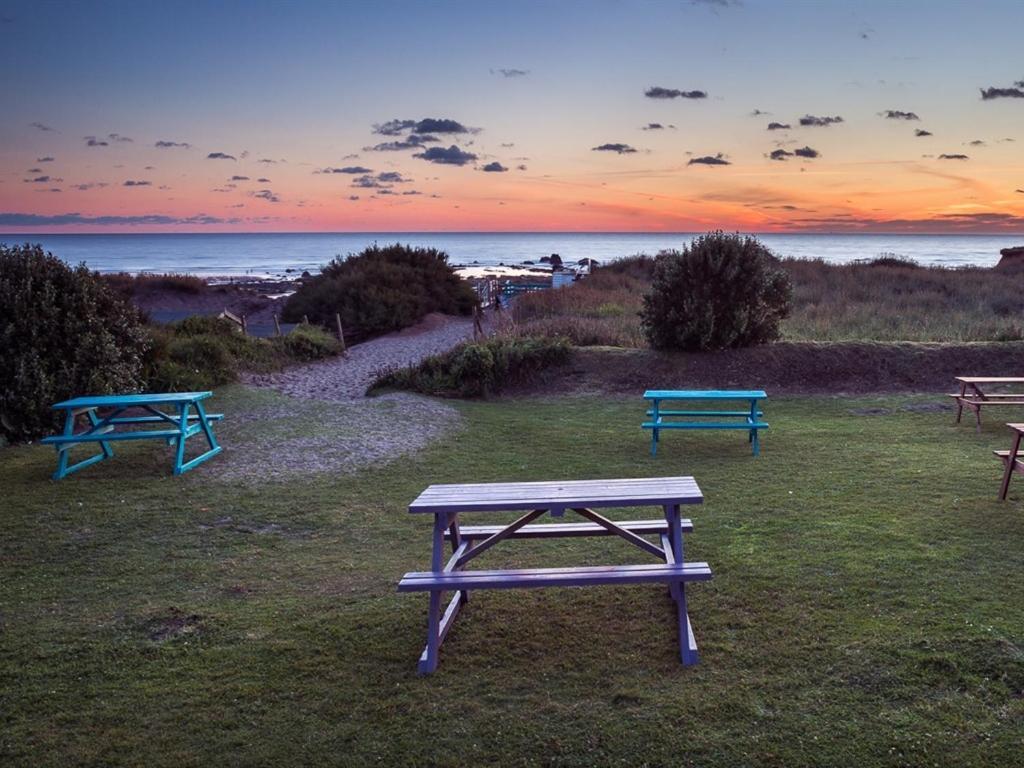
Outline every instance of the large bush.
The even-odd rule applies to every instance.
[[[11,246],[0,245],[0,434],[9,441],[33,438],[55,430],[59,425],[51,404],[77,395],[118,393],[136,391],[142,386],[142,362],[149,342],[140,312],[117,296],[99,276],[82,266],[72,268],[37,245]]]
[[[347,341],[350,343],[413,325],[429,313],[470,314],[478,298],[470,286],[457,275],[447,261],[447,255],[440,250],[395,244],[382,247],[375,245],[345,259],[335,258],[315,277],[307,281],[288,301],[282,314],[287,322],[298,322],[304,317],[327,327],[334,327],[336,314],[340,314]]]
[[[371,386],[371,391],[386,388],[404,389],[432,395],[455,397],[482,397],[499,391],[505,386],[521,383],[552,365],[568,360],[570,349],[568,341],[563,338],[529,338],[495,337],[481,342],[463,344],[445,353],[427,358],[417,365],[385,373]]]
[[[649,343],[656,349],[697,351],[716,350],[754,345],[774,340],[779,337],[779,323],[790,311],[792,290],[789,279],[769,250],[756,239],[720,231],[700,236],[681,252],[669,252],[658,256],[651,292],[644,297],[641,319]]]

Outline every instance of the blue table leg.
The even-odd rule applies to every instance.
[[[188,426],[187,412],[189,405],[184,406],[184,414],[181,419],[183,435],[179,442],[178,453],[178,462],[176,463],[175,474],[182,474],[221,452],[222,448],[217,442],[203,405],[200,401],[196,401],[194,404],[198,418],[197,424],[191,427]],[[187,462],[182,464],[184,442],[190,435],[194,433],[197,427],[204,434],[209,446],[208,450]]]
[[[179,416],[179,436],[175,438],[176,444],[175,460],[173,474],[180,475],[185,471],[184,466],[184,455],[186,439],[188,434],[188,419],[190,403],[183,403],[178,406]]]
[[[758,429],[750,429],[748,440],[752,446],[752,452],[754,456],[759,456],[759,444]],[[757,419],[757,400],[751,400],[750,413],[747,421],[751,424],[755,423]]]

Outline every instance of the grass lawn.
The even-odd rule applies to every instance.
[[[580,397],[461,403],[462,427],[417,456],[364,472],[258,484],[218,479],[218,457],[186,477],[172,478],[169,449],[149,444],[117,445],[118,458],[53,484],[53,451],[37,446],[0,450],[0,762],[9,765],[242,765],[783,766],[1016,765],[1024,752],[1024,480],[1019,479],[1008,504],[996,501],[1000,468],[990,449],[1009,446],[1009,434],[994,411],[981,434],[926,405],[942,398],[776,398],[768,401],[762,457],[752,458],[742,432],[668,433],[652,460],[640,400]],[[694,474],[707,502],[688,511],[695,523],[686,554],[711,564],[716,578],[689,590],[692,619],[703,662],[694,668],[679,665],[673,606],[663,586],[475,593],[445,643],[437,674],[419,679],[414,669],[425,638],[426,596],[395,593],[401,574],[429,566],[429,522],[404,507],[430,482],[646,476]],[[636,562],[639,551],[609,538],[505,543],[481,559],[481,566]],[[215,409],[236,413],[256,396],[236,386],[217,393]],[[243,430],[228,450],[245,451]]]

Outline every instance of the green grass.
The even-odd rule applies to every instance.
[[[183,478],[170,478],[168,449],[153,445],[118,446],[118,458],[52,484],[53,451],[34,446],[0,451],[0,761],[8,765],[232,765],[793,766],[1014,765],[1024,749],[1024,514],[1020,480],[1008,504],[995,501],[1000,470],[989,449],[1008,445],[1008,434],[992,414],[980,436],[968,425],[954,428],[949,411],[904,410],[926,399],[779,398],[768,401],[762,456],[754,460],[743,437],[732,433],[668,434],[651,460],[638,399],[561,398],[460,404],[465,428],[413,459],[351,475],[254,486],[217,481],[217,459]],[[687,540],[689,558],[709,561],[716,577],[688,592],[702,663],[693,669],[679,666],[672,603],[662,587],[475,593],[446,642],[437,674],[421,679],[414,672],[425,634],[426,597],[395,593],[400,575],[429,564],[429,522],[405,513],[405,505],[429,482],[679,475],[695,475],[708,501],[690,512],[697,530]],[[503,543],[484,558],[497,566],[635,561],[637,553],[622,542],[597,539]],[[216,409],[237,414],[253,396],[237,386],[218,393]]]

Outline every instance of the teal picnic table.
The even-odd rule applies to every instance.
[[[651,456],[656,455],[661,430],[670,429],[693,430],[746,430],[754,457],[759,455],[759,431],[770,426],[761,420],[763,413],[757,404],[768,397],[763,390],[649,390],[644,393],[644,399],[651,402],[646,414],[650,420],[642,423],[642,428],[652,430]],[[708,409],[667,409],[662,406],[663,402],[675,403],[684,402],[706,403],[739,402],[745,403],[743,409],[712,410]]]
[[[72,473],[113,456],[112,442],[128,440],[158,439],[176,447],[173,474],[180,475],[219,453],[221,449],[213,433],[211,422],[223,419],[223,414],[207,414],[202,401],[212,396],[212,391],[199,392],[82,396],[55,404],[53,409],[65,411],[63,434],[45,437],[41,442],[55,446],[58,457],[58,467],[52,478],[59,480]],[[208,450],[185,462],[185,445],[188,438],[201,433],[205,436]],[[69,465],[72,447],[98,442],[100,453]],[[79,416],[86,417],[85,429],[75,432]]]

